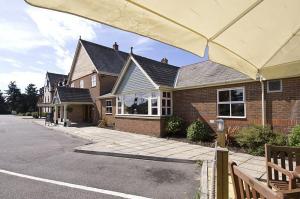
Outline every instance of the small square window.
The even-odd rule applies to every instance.
[[[282,92],[282,81],[280,80],[271,80],[267,82],[267,92]]]
[[[152,108],[152,115],[157,115],[158,113],[158,109],[156,108]]]
[[[112,114],[112,100],[106,100],[106,114]]]

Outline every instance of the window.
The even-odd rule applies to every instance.
[[[91,83],[92,87],[95,87],[96,85],[96,74],[93,74],[91,77]]]
[[[151,95],[151,100],[150,98],[151,102],[150,104],[151,114],[154,115],[158,115],[158,97],[159,93],[157,92],[152,92]]]
[[[106,114],[112,114],[112,100],[106,100]]]
[[[76,87],[74,85],[74,81],[71,85],[72,88]]]
[[[148,115],[148,97],[149,97],[147,93],[134,93],[136,94],[125,95],[123,96],[124,108],[124,114],[137,114]]]
[[[161,108],[162,112],[162,115],[169,115],[173,114],[171,112],[172,103],[171,105],[171,92],[163,92],[162,95],[162,110]]]
[[[245,110],[245,92],[244,88],[232,88],[228,89],[222,89],[217,91],[217,107],[218,117],[227,117],[238,118],[242,118],[246,117]]]
[[[164,110],[164,115],[171,115],[172,113],[171,106],[172,108],[171,96],[171,92],[150,91],[152,92],[141,92],[130,94],[126,94],[118,96],[117,95],[116,102],[116,114],[121,115],[138,115],[157,116],[162,115],[162,111],[160,110]],[[166,96],[163,98],[164,104],[165,104],[163,108],[162,107],[162,96]]]
[[[268,93],[275,92],[282,92],[282,81],[280,80],[271,80],[267,82],[267,91]]]
[[[84,81],[82,80],[80,80],[80,88],[84,88]]]

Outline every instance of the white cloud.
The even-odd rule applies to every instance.
[[[0,73],[0,85],[3,85],[2,89],[5,90],[7,89],[7,85],[8,85],[10,81],[16,81],[17,86],[24,92],[28,84],[32,83],[34,84],[39,88],[43,86],[44,82],[45,73],[43,72],[30,72],[22,71],[11,71],[13,72]]]
[[[14,59],[9,58],[5,57],[0,57],[0,61],[2,61],[8,63],[12,66],[16,68],[22,68],[22,66],[20,62]]]
[[[30,7],[25,11],[30,17],[36,25],[41,35],[51,43],[53,48],[55,52],[56,59],[55,63],[57,67],[62,69],[66,73],[68,73],[70,68],[73,57],[73,53],[68,50],[67,45],[71,41],[73,45],[77,41],[80,35],[83,39],[92,40],[96,38],[95,26],[100,27],[101,25],[91,21],[75,16],[71,15],[48,10],[41,9]]]
[[[8,22],[4,20],[0,20],[0,49],[3,49],[11,51],[24,52],[28,50],[43,46],[49,46],[50,44],[49,42],[40,36],[27,24],[16,22]]]
[[[148,38],[144,37],[140,37],[134,42],[133,46],[134,44],[134,52],[137,53],[144,53],[148,51],[152,51],[154,49],[153,46],[154,41]]]

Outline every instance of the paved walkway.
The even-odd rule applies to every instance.
[[[136,158],[177,161],[188,162],[186,161],[210,160],[214,157],[214,149],[212,148],[161,138],[152,137],[144,135],[130,133],[100,128],[92,126],[88,127],[64,127],[60,125],[56,126],[47,126],[47,127],[89,140],[93,143],[78,147],[74,150],[78,152],[108,155]],[[264,178],[265,172],[265,164],[264,157],[258,157],[243,153],[237,153],[229,151],[229,159],[236,162],[244,171],[257,178]],[[36,124],[44,125],[44,120],[34,120]]]

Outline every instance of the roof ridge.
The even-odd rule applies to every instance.
[[[51,74],[65,76],[69,76],[64,74],[58,73],[48,72],[47,70],[47,74]]]
[[[160,61],[156,60],[146,57],[140,55],[132,54],[133,58],[134,57],[136,56],[144,59],[148,59],[148,60],[156,62],[166,66],[170,66],[178,69],[179,68],[181,67],[169,64],[164,63]]]

